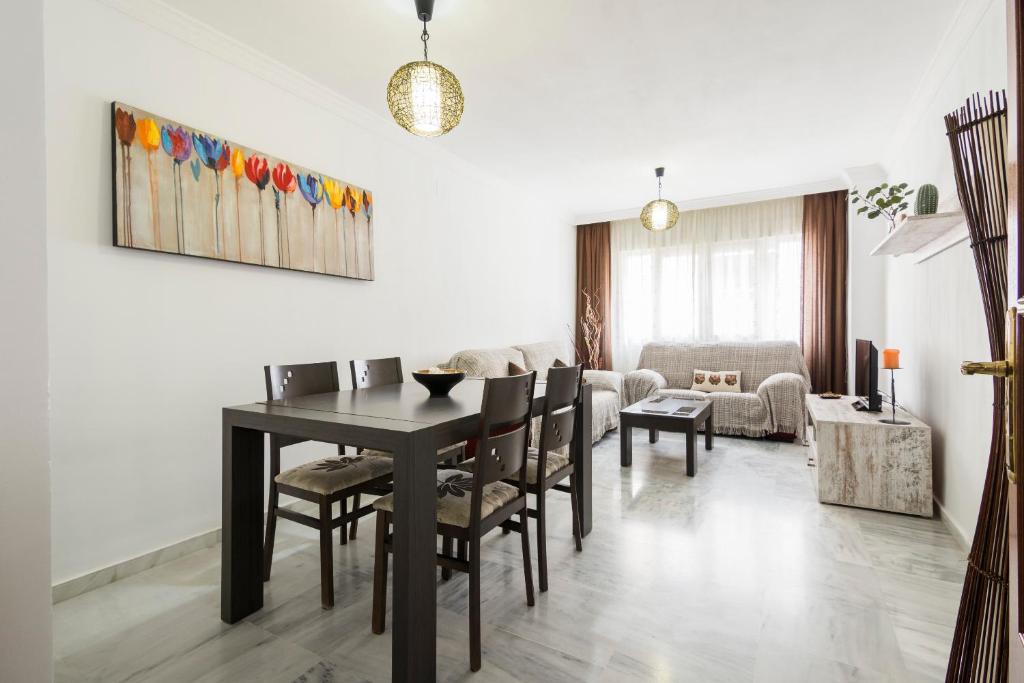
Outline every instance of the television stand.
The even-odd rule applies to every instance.
[[[931,430],[929,426],[902,410],[897,410],[898,417],[908,421],[908,425],[892,425],[881,422],[875,415],[856,410],[852,396],[837,400],[827,400],[815,395],[807,395],[806,402],[809,420],[813,428],[810,444],[816,470],[813,477],[820,502],[932,517],[932,490]]]

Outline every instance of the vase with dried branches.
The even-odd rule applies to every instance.
[[[569,334],[578,360],[588,369],[600,369],[602,365],[601,344],[602,339],[603,321],[598,309],[599,301],[598,297],[590,293],[587,289],[581,290],[584,300],[584,308],[579,321],[579,329],[583,339],[580,339],[570,327]]]

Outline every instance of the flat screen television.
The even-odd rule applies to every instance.
[[[859,339],[856,342],[855,371],[855,392],[858,397],[857,405],[858,409],[876,412],[881,412],[882,402],[878,389],[878,351],[871,341]]]

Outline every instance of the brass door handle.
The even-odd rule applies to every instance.
[[[1003,419],[1005,439],[1004,443],[1005,453],[1005,466],[1008,482],[1014,485],[1018,480],[1019,468],[1016,458],[1016,430],[1018,426],[1015,421],[1016,415],[1014,385],[1014,360],[1016,356],[1018,325],[1016,308],[1012,307],[1006,311],[1005,326],[1005,352],[1007,359],[987,362],[966,361],[961,364],[961,373],[965,375],[988,375],[1006,379],[1003,386],[1004,396],[1004,414]]]
[[[981,362],[975,361],[966,361],[962,362],[960,370],[963,375],[987,375],[1005,378],[1011,376],[1013,372],[1013,364],[1006,360]]]

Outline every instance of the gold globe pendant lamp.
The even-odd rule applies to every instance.
[[[678,208],[674,202],[662,199],[662,179],[664,175],[664,167],[659,167],[654,170],[658,181],[658,199],[650,202],[643,207],[640,217],[643,227],[652,232],[657,232],[670,229],[675,226],[679,216]]]
[[[395,121],[407,131],[421,137],[436,137],[447,133],[456,127],[460,121],[464,107],[464,99],[460,83],[452,72],[428,59],[427,44],[429,37],[426,26],[432,15],[434,0],[416,0],[417,15],[423,23],[422,39],[424,60],[406,63],[392,75],[387,88],[388,107]]]

